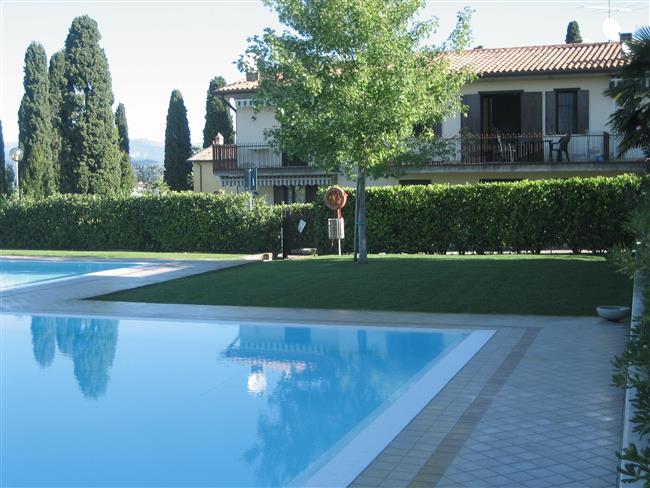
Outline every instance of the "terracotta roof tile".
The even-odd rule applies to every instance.
[[[594,72],[613,71],[623,66],[626,62],[621,42],[603,42],[599,43],[565,44],[517,47],[472,49],[450,55],[452,68],[459,69],[470,66],[483,76],[488,76],[577,72]],[[218,92],[226,94],[253,92],[257,87],[258,81],[248,81],[243,79],[222,87]]]
[[[451,63],[453,68],[471,67],[483,76],[570,72],[592,72],[613,71],[623,66],[626,62],[621,44],[616,42],[607,43],[567,44],[502,48],[474,49],[451,55]]]

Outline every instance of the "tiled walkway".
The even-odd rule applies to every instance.
[[[132,270],[121,276],[91,277],[4,294],[0,303],[0,311],[13,311],[171,318],[283,322],[450,328],[490,329],[498,331],[489,342],[356,479],[352,486],[415,487],[598,487],[613,487],[617,481],[615,451],[619,450],[622,427],[623,392],[611,386],[613,356],[623,350],[628,327],[593,318],[495,316],[477,315],[398,313],[197,306],[99,302],[81,299],[104,293],[236,264],[232,261],[226,263],[169,265],[166,270]]]

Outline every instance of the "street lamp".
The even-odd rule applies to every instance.
[[[15,147],[10,150],[10,157],[15,163],[16,172],[15,170],[16,185],[18,193],[18,197],[20,197],[19,178],[19,164],[22,159],[24,154],[23,150],[19,147]]]

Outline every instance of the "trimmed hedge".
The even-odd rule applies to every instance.
[[[136,197],[119,196],[60,195],[38,200],[25,199],[0,201],[0,248],[34,249],[117,250],[207,252],[238,253],[268,251],[278,252],[280,245],[280,213],[272,207],[257,203],[251,213],[248,209],[248,199],[245,195],[225,194],[216,195],[184,192]]]
[[[625,220],[636,204],[641,178],[632,174],[613,177],[576,178],[481,184],[375,187],[367,188],[367,238],[369,253],[444,253],[448,251],[466,252],[539,251],[543,249],[561,249],[602,251],[618,244],[629,244],[633,237],[624,227]],[[316,241],[320,252],[334,252],[334,245],[327,239],[326,219],[334,217],[334,212],[325,207],[321,195],[316,206],[316,219],[323,223],[317,227]],[[353,244],[354,202],[354,189],[347,189],[349,200],[343,212],[346,223],[345,251],[351,252]]]
[[[616,177],[578,178],[483,184],[373,187],[367,189],[368,250],[373,253],[417,253],[530,251],[537,252],[543,249],[562,249],[600,251],[631,243],[633,236],[624,226],[625,219],[635,207],[642,178],[630,175]],[[226,252],[239,253],[290,250],[306,247],[317,247],[320,253],[335,252],[335,247],[327,237],[327,219],[334,217],[334,212],[326,208],[321,194],[316,203],[272,206],[257,201],[251,213],[246,195],[224,194],[202,194],[186,192],[137,197],[111,196],[59,195],[40,200],[16,200],[0,199],[0,248],[48,249]],[[351,196],[343,213],[346,220],[345,251],[351,252],[353,244],[354,190],[346,189]],[[296,229],[301,218],[308,224],[301,234]]]

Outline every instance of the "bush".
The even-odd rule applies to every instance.
[[[209,252],[239,252],[280,251],[280,212],[272,207],[259,203],[249,212],[247,197],[228,193],[215,195],[186,192],[136,197],[120,196],[61,195],[38,200],[27,199],[15,200],[3,199],[0,204],[0,248],[41,249],[113,250]]]
[[[631,243],[632,235],[624,226],[625,218],[634,208],[641,180],[639,176],[623,175],[615,177],[576,178],[481,184],[375,187],[367,188],[367,235],[369,252],[406,253],[444,253],[448,251],[467,252],[539,251],[543,249],[561,249],[603,251],[616,245]],[[315,239],[320,252],[333,252],[335,247],[327,238],[326,219],[334,217],[334,212],[326,208],[320,195],[314,211],[317,222]],[[346,189],[349,195],[348,203],[342,212],[346,222],[345,250],[351,253],[353,244],[354,202],[354,189]]]

